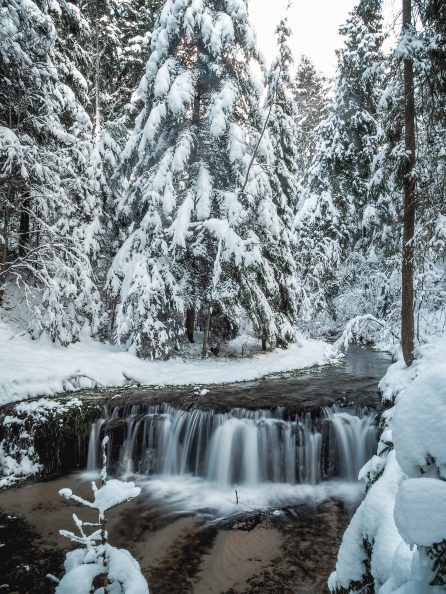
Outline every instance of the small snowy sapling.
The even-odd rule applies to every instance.
[[[107,463],[106,449],[109,438],[105,437],[102,443],[102,457],[101,488],[92,481],[93,501],[86,500],[76,495],[68,488],[61,489],[59,494],[86,507],[97,510],[98,514],[98,521],[93,523],[80,520],[76,514],[72,516],[80,535],[61,529],[60,534],[83,547],[67,553],[65,562],[66,575],[57,583],[56,594],[100,593],[105,594],[149,594],[147,583],[141,572],[139,564],[126,550],[113,547],[108,542],[105,512],[140,495],[140,489],[132,482],[125,482],[115,479],[108,479],[106,467]],[[93,532],[87,534],[85,528],[93,528]]]

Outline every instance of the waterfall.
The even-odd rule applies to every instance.
[[[274,411],[234,409],[226,413],[198,410],[182,411],[167,404],[156,406],[135,405],[131,407],[115,408],[109,418],[96,422],[92,427],[88,452],[88,471],[99,464],[99,447],[101,436],[109,434],[111,444],[110,471],[119,474],[138,473],[144,475],[161,475],[168,476],[189,475],[201,477],[222,487],[237,485],[255,486],[262,483],[317,484],[332,477],[355,481],[361,468],[374,453],[377,442],[376,414],[368,409],[346,409],[335,406],[322,409],[321,415],[315,418],[308,414],[285,419],[284,409],[279,408]]]
[[[94,422],[91,429],[88,446],[87,463],[87,471],[94,471],[98,469],[100,465],[100,437],[101,427],[105,422],[104,418]]]

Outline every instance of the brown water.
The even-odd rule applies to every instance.
[[[197,514],[174,513],[145,497],[141,497],[110,512],[108,527],[112,544],[129,550],[139,562],[153,594],[225,594],[278,593],[319,594],[327,592],[326,581],[335,564],[336,552],[353,510],[337,502],[328,502],[316,507],[308,506],[290,507],[278,518],[266,512],[254,512],[217,523],[210,523]],[[68,486],[84,497],[89,495],[89,485],[77,477],[67,477],[59,480],[25,486],[0,493],[1,541],[6,544],[0,551],[2,573],[1,584],[10,584],[3,592],[34,593],[54,592],[54,588],[45,577],[47,572],[63,576],[63,558],[70,545],[58,532],[60,528],[71,529],[73,511],[86,520],[95,519],[87,511],[78,509],[58,496],[59,489]]]

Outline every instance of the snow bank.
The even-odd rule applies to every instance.
[[[400,533],[407,544],[429,546],[446,538],[446,481],[429,478],[421,480],[415,478],[404,481],[398,493],[395,506],[395,520]]]
[[[243,359],[172,359],[168,361],[144,361],[127,352],[123,352],[108,344],[103,344],[84,336],[81,341],[66,348],[58,347],[45,338],[34,341],[26,334],[18,334],[7,324],[0,322],[0,404],[40,395],[51,395],[64,391],[96,387],[119,387],[135,383],[148,386],[215,384],[254,380],[270,374],[296,370],[329,363],[329,348],[327,344],[319,341],[303,340],[285,350],[277,349],[271,353],[259,354]]]
[[[430,366],[419,375],[408,388],[397,399],[393,422],[393,438],[399,464],[409,476],[420,476],[427,473],[431,470],[438,472],[441,478],[446,479],[446,373],[444,363]]]
[[[358,509],[344,535],[338,556],[336,571],[330,576],[329,586],[332,591],[341,588],[349,589],[351,582],[361,582],[368,571],[366,563],[370,562],[370,571],[376,585],[381,585],[390,578],[392,570],[392,560],[402,541],[393,518],[395,498],[401,483],[405,478],[396,460],[395,453],[390,452],[382,478],[371,486],[367,496]],[[372,549],[370,559],[367,547]]]
[[[371,583],[376,594],[439,594],[446,589],[446,563],[444,557],[446,538],[446,367],[444,363],[446,350],[446,336],[434,339],[430,344],[421,347],[411,368],[407,368],[401,360],[391,366],[380,384],[384,400],[395,401],[395,406],[384,413],[382,422],[384,427],[376,456],[361,470],[360,477],[367,481],[369,488],[366,498],[359,508],[346,532],[339,552],[337,566],[329,581],[329,588],[337,594],[345,594],[368,589]]]

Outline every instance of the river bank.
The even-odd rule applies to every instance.
[[[15,328],[0,320],[0,404],[38,396],[50,396],[64,392],[72,392],[84,389],[135,386],[163,387],[225,384],[253,380],[273,374],[326,365],[330,362],[330,344],[321,341],[302,339],[286,348],[261,353],[259,343],[254,350],[251,337],[241,337],[226,346],[219,357],[202,358],[194,345],[186,346],[178,357],[163,361],[153,361],[143,360],[110,344],[103,344],[85,335],[80,341],[65,348],[59,347],[43,336],[38,340],[32,340],[26,332]]]

